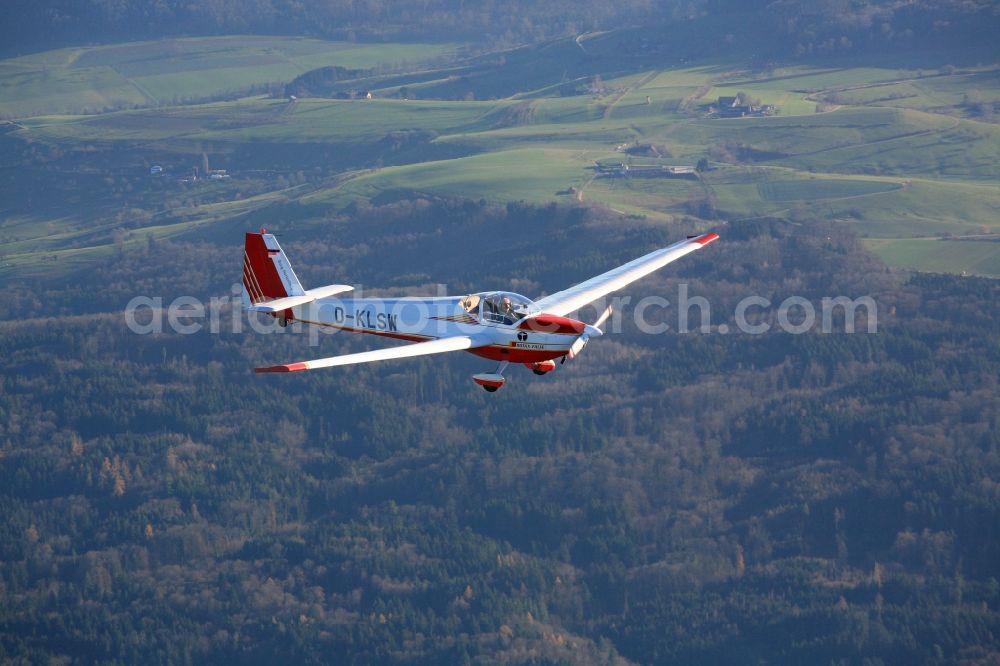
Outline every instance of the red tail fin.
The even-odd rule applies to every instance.
[[[274,258],[281,255],[281,250],[272,234],[265,234],[262,229],[260,234],[247,233],[243,251],[243,286],[247,291],[251,303],[258,303],[276,298],[283,298],[290,295],[282,282],[281,276],[275,263]]]

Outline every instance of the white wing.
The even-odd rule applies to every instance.
[[[256,373],[276,373],[293,372],[345,365],[441,353],[469,349],[487,345],[492,342],[485,336],[454,336],[402,346],[288,364],[266,367],[256,368]]]
[[[612,270],[592,278],[575,286],[537,300],[534,304],[544,313],[560,316],[573,312],[599,298],[617,290],[710,243],[720,237],[715,233],[709,233],[681,241],[650,253]]]

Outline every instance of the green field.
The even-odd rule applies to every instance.
[[[17,166],[19,151],[44,149],[55,155],[59,169],[18,170],[0,210],[0,268],[53,270],[60,256],[79,258],[110,249],[112,233],[126,246],[217,225],[291,214],[301,224],[318,224],[360,202],[413,196],[594,204],[666,224],[706,214],[705,226],[765,216],[802,220],[836,220],[850,225],[890,264],[906,268],[999,275],[991,235],[1000,231],[1000,126],[969,114],[965,93],[985,102],[1000,98],[1000,73],[990,66],[926,73],[887,67],[779,67],[758,73],[730,63],[663,64],[621,55],[611,32],[586,40],[586,54],[571,39],[463,60],[453,46],[333,43],[307,39],[247,38],[182,39],[56,51],[0,62],[0,112],[17,119],[0,134],[6,160]],[[259,95],[227,101],[190,103],[195,99],[294,76],[310,68],[331,64],[371,71],[373,76],[348,85],[376,91],[375,99],[302,98],[296,102]],[[598,177],[593,164],[690,165],[707,158],[711,168],[695,180],[648,177]],[[741,92],[778,108],[775,117],[712,119],[706,110],[717,97]],[[183,183],[204,156],[230,171],[230,181]],[[168,175],[156,181],[145,174],[151,164],[163,164]]]
[[[857,105],[878,105],[948,113],[966,102],[969,96],[977,100],[990,102],[1000,100],[1000,73],[994,70],[972,70],[955,74],[931,73],[896,82],[850,87],[835,93],[834,97],[838,103]]]
[[[495,117],[507,103],[487,102],[456,102],[432,100],[328,100],[304,99],[291,106],[286,100],[250,98],[239,101],[135,111],[123,111],[95,116],[40,116],[21,121],[35,136],[58,141],[95,141],[106,142],[175,139],[180,138],[237,144],[253,141],[352,143],[381,138],[392,132],[409,131],[426,131],[450,134],[489,129],[496,121]]]
[[[386,192],[403,191],[458,197],[467,197],[476,193],[482,198],[495,202],[522,200],[537,203],[544,203],[556,199],[560,191],[582,186],[589,176],[586,167],[590,164],[579,152],[554,149],[514,149],[444,161],[385,168],[349,181],[343,186],[319,191],[304,198],[303,203],[310,204],[320,202],[341,206],[358,199],[373,199]]]
[[[820,199],[839,199],[863,196],[900,189],[900,185],[894,183],[879,181],[839,179],[810,179],[806,180],[777,180],[759,184],[758,191],[762,199],[781,202],[796,201],[812,201]]]
[[[0,117],[15,118],[47,114],[94,113],[136,106],[168,105],[240,91],[256,85],[287,81],[309,70],[330,65],[359,69],[392,68],[415,64],[446,55],[455,48],[451,45],[399,44],[370,45],[330,42],[312,39],[251,36],[173,39],[110,46],[73,48],[0,61]]]
[[[942,272],[958,272],[971,275],[1000,276],[1000,236],[994,236],[987,240],[912,239],[890,240],[883,239],[866,241],[866,246],[877,254],[887,263],[916,270]]]
[[[788,215],[797,219],[809,214],[842,221],[855,227],[860,236],[868,238],[914,238],[935,237],[942,234],[973,235],[1000,232],[1000,191],[990,185],[927,180],[863,177],[833,178],[831,174],[818,174],[793,180],[789,178],[791,170],[760,168],[709,175],[706,180],[715,196],[718,207],[727,217],[739,219]]]

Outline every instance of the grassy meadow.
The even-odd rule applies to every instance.
[[[227,36],[221,37],[168,39],[128,44],[64,49],[0,61],[0,118],[19,118],[37,115],[95,113],[136,106],[172,105],[189,100],[219,96],[271,83],[288,81],[309,70],[332,65],[355,69],[393,69],[445,56],[455,48],[451,45],[405,44],[382,44],[376,45],[330,42],[312,39],[257,36]]]
[[[873,66],[791,66],[752,72],[728,63],[680,63],[624,58],[609,35],[601,35],[578,44],[570,39],[462,60],[454,45],[329,43],[317,40],[267,37],[180,39],[55,51],[0,61],[0,114],[11,119],[0,134],[6,164],[31,163],[8,178],[9,195],[0,204],[0,272],[49,272],[156,239],[221,225],[241,227],[286,214],[286,224],[320,224],[354,205],[415,196],[597,205],[664,224],[701,218],[703,226],[718,226],[728,220],[778,216],[794,224],[828,218],[852,225],[873,252],[899,268],[1000,276],[1000,127],[978,110],[1000,97],[1000,69],[985,66],[925,72]],[[340,85],[375,92],[374,100],[302,97],[296,101],[262,95],[202,103],[197,100],[289,79],[313,68],[334,64],[372,72],[371,77]],[[609,176],[596,171],[595,164],[692,165],[704,159],[710,167],[696,179]],[[720,119],[708,114],[716,97],[739,93],[777,108],[774,116]],[[190,178],[207,158],[230,177],[215,181]],[[148,175],[153,163],[165,167],[158,179]]]

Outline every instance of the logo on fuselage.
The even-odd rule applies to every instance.
[[[544,349],[544,345],[539,343],[529,343],[527,342],[529,335],[526,331],[518,331],[516,335],[518,342],[511,341],[509,345],[518,349],[539,350]]]

